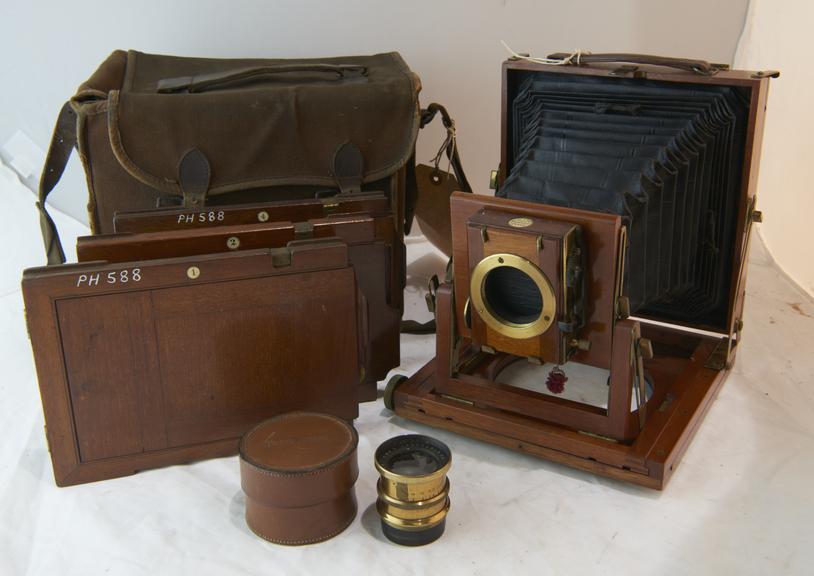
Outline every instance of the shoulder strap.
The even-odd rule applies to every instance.
[[[472,189],[465,175],[459,154],[455,136],[455,123],[444,106],[437,103],[432,103],[425,109],[421,110],[420,119],[420,128],[423,128],[433,120],[437,114],[441,114],[442,122],[447,131],[448,135],[442,149],[449,161],[450,165],[462,191],[471,193]],[[404,230],[406,235],[410,232],[414,216],[418,192],[418,188],[415,171],[415,151],[407,164],[406,185],[405,220]],[[439,155],[443,152],[439,151]]]
[[[433,120],[437,114],[441,114],[442,122],[448,133],[448,137],[443,146],[443,150],[447,157],[461,191],[471,193],[472,189],[464,172],[455,138],[455,123],[444,106],[437,103],[431,103],[427,108],[421,111],[420,128],[423,128]],[[407,180],[407,200],[405,210],[405,234],[409,233],[413,221],[417,196],[417,185],[415,171],[415,153],[408,163]],[[420,323],[414,320],[402,320],[400,329],[401,333],[414,334],[427,334],[434,333],[436,329],[435,319]],[[449,281],[451,271],[451,259],[447,265],[447,276]],[[429,295],[434,299],[434,291],[431,287]],[[437,278],[433,277],[430,282],[432,284],[434,280],[437,288]]]
[[[420,126],[422,128],[431,122],[439,112],[441,114],[442,122],[450,135],[446,143],[445,152],[452,168],[454,174],[460,186],[461,191],[471,193],[472,189],[465,175],[455,140],[455,123],[444,106],[437,103],[431,103],[426,110],[422,110]]]
[[[37,207],[40,213],[41,227],[48,265],[65,263],[64,253],[56,227],[46,208],[46,201],[49,194],[55,187],[62,175],[72,152],[77,143],[77,115],[70,102],[66,102],[63,106],[57,120],[40,180]],[[448,138],[445,151],[453,171],[462,191],[471,192],[471,187],[465,175],[454,138]],[[409,233],[414,215],[416,190],[414,169],[415,162],[413,157],[408,164],[408,196],[405,211],[405,232]],[[453,134],[455,125],[447,110],[441,104],[431,103],[426,110],[422,110],[420,124],[422,128],[429,123],[440,113],[444,127]]]
[[[48,265],[65,263],[65,256],[56,227],[46,208],[46,199],[61,177],[77,141],[76,130],[77,116],[70,102],[66,102],[63,106],[58,117],[46,158],[39,184],[37,207],[39,211],[42,234],[46,252]]]

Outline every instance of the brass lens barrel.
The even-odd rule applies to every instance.
[[[450,484],[446,474],[451,465],[451,453],[446,445],[439,441],[423,435],[405,435],[392,438],[380,445],[375,454],[375,466],[380,475],[377,487],[378,496],[377,509],[381,519],[384,534],[391,540],[400,544],[414,546],[430,543],[442,535],[445,527],[446,516],[450,506],[449,495]]]

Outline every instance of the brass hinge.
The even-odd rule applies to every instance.
[[[273,267],[277,268],[290,266],[292,259],[291,250],[287,248],[279,248],[275,249],[272,249],[271,252],[272,263]]]
[[[333,197],[329,198],[321,199],[323,207],[323,213],[327,215],[335,213],[339,207],[339,202],[334,199]]]
[[[708,369],[719,371],[726,369],[728,366],[728,361],[729,353],[731,349],[730,344],[730,338],[726,337],[722,337],[717,344],[705,362],[704,367]]]
[[[314,226],[309,222],[299,222],[294,224],[294,235],[296,240],[308,239],[313,238],[314,234]]]
[[[630,307],[629,298],[626,296],[618,296],[616,303],[616,319],[621,320],[627,319],[630,315]]]
[[[46,443],[47,449],[50,454],[51,451],[50,440],[48,434],[47,425],[44,425],[43,427]]]
[[[498,170],[491,170],[490,175],[489,184],[489,188],[492,190],[496,190],[497,188]]]

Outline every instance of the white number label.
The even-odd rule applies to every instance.
[[[186,214],[180,214],[177,220],[177,224],[209,223],[222,222],[225,218],[225,211],[209,211],[207,212],[202,212]]]
[[[81,274],[77,276],[76,285],[78,287],[82,286],[95,287],[106,284],[109,285],[124,284],[130,282],[139,282],[142,278],[140,268],[134,268],[132,269],[125,269],[118,271],[112,271],[103,276],[101,273]]]

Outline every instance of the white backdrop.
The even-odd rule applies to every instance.
[[[218,57],[312,57],[398,50],[423,81],[422,103],[438,101],[447,106],[459,124],[459,143],[470,180],[478,191],[487,191],[489,170],[497,167],[499,151],[500,63],[508,56],[499,41],[503,39],[517,51],[538,54],[573,50],[650,52],[730,62],[743,24],[748,0],[618,0],[611,2],[584,0],[557,2],[550,0],[353,0],[316,2],[312,0],[149,0],[76,3],[62,0],[4,0],[0,5],[0,138],[0,147],[19,129],[44,150],[60,106],[114,48],[131,48],[149,52]],[[79,163],[74,160],[65,180],[52,196],[54,205],[85,221],[86,188]],[[441,129],[435,125],[419,142],[419,160],[430,160],[441,141]]]
[[[814,130],[814,110],[810,103],[814,80],[811,69],[810,28],[814,18],[814,4],[809,0],[784,0],[780,2],[752,0],[747,21],[735,60],[736,66],[749,69],[778,69],[782,75],[770,88],[759,184],[758,207],[766,213],[764,222],[759,228],[768,248],[781,266],[810,296],[814,296],[814,264],[810,248],[811,242],[805,235],[811,228],[810,219],[814,209],[814,192],[812,184],[812,134]]]

